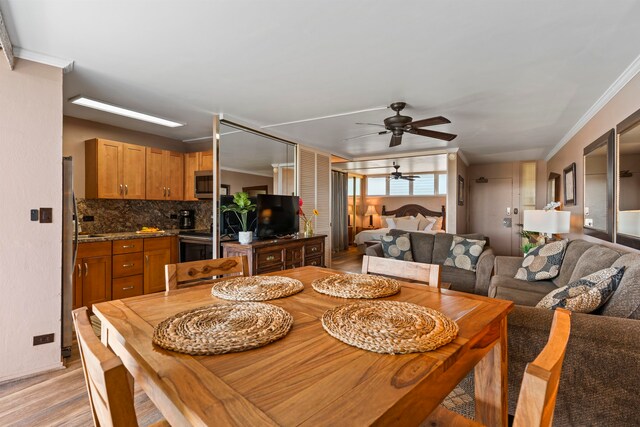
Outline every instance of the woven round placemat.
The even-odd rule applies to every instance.
[[[302,291],[304,287],[303,283],[298,280],[286,277],[278,276],[252,276],[250,277],[237,277],[231,278],[215,283],[211,290],[212,295],[226,300],[245,301],[262,301],[280,298],[292,295]]]
[[[364,301],[342,305],[329,310],[322,315],[322,323],[324,328],[330,335],[347,344],[377,353],[400,354],[431,351],[448,343],[457,337],[458,327],[456,323],[436,310],[410,303],[393,301]]]
[[[312,282],[313,289],[320,293],[343,298],[378,298],[393,295],[399,292],[400,288],[400,283],[396,280],[380,276],[367,274],[336,274],[321,279],[317,279]]]
[[[269,304],[257,302],[240,302],[215,304],[181,312],[163,321],[155,327],[152,342],[168,350],[194,355],[209,355],[243,351],[263,346],[281,338],[287,334],[293,323],[293,316],[283,309]]]

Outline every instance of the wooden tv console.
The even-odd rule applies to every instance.
[[[255,241],[249,244],[243,245],[236,241],[228,242],[221,242],[223,249],[223,257],[247,255],[251,275],[259,274],[306,266],[325,266],[325,259],[324,252],[326,235],[315,235],[311,237],[302,237],[287,239],[274,239]]]

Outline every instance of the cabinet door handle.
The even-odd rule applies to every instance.
[[[266,258],[267,261],[271,261],[275,259],[275,256],[271,255]]]
[[[123,269],[124,268],[127,268],[135,266],[135,263],[131,263],[129,264],[122,264]]]
[[[170,187],[168,187],[167,190],[167,196],[170,197]]]
[[[120,184],[119,193],[121,195],[123,195],[123,186],[124,185]]]
[[[316,252],[318,248],[316,247],[312,247],[311,250],[312,252]]]
[[[146,254],[145,259],[146,263],[149,264],[149,256],[147,255]]]
[[[123,291],[130,290],[134,289],[134,286],[129,286],[127,287],[123,287],[122,289]]]
[[[311,262],[312,267],[313,266],[316,266],[317,265],[317,261],[315,261]]]
[[[167,195],[166,187],[163,187],[163,196],[166,197]]]
[[[125,187],[125,195],[128,195],[128,185],[123,186]]]
[[[78,278],[81,278],[82,276],[82,266],[83,265],[79,264],[77,266],[77,274]]]
[[[135,244],[130,244],[132,245],[122,245],[123,250],[124,249],[131,248],[135,248]]]
[[[88,263],[85,262],[84,264],[85,272],[85,278],[88,274]]]

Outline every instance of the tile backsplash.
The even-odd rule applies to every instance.
[[[86,215],[95,217],[93,222],[81,221],[82,232],[93,233],[104,233],[127,232],[138,230],[144,226],[158,227],[165,230],[178,229],[178,219],[170,219],[171,214],[177,215],[179,210],[190,209],[195,211],[196,229],[206,229],[210,228],[213,205],[213,201],[168,201],[97,199],[78,199],[78,214],[81,219]]]

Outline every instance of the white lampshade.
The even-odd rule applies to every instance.
[[[640,236],[640,210],[631,210],[627,211],[618,211],[618,232],[622,234],[630,235],[635,236]]]
[[[550,210],[546,211],[542,210],[524,210],[523,230],[527,231],[554,234],[558,234],[569,233],[570,229],[570,216],[572,214],[568,211],[562,211]]]
[[[366,216],[376,215],[377,213],[376,209],[374,205],[368,205],[367,210],[365,213],[365,217]]]

